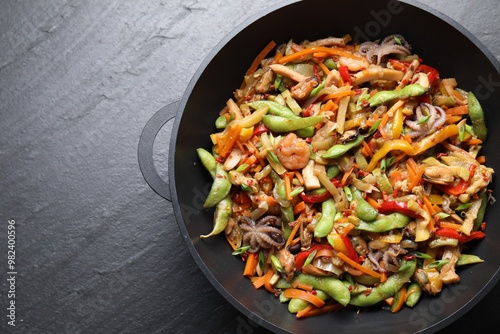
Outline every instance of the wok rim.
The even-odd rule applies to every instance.
[[[190,236],[181,211],[177,191],[177,185],[175,174],[176,145],[179,133],[181,120],[187,103],[194,88],[205,71],[207,67],[221,50],[235,37],[254,22],[282,8],[301,2],[301,0],[286,0],[266,8],[249,17],[225,35],[207,55],[200,64],[190,81],[180,101],[174,121],[170,140],[168,161],[169,169],[168,173],[172,204],[178,227],[190,253],[197,265],[214,288],[235,308],[250,319],[256,317],[260,319],[259,325],[275,333],[290,333],[277,325],[261,317],[242,304],[235,296],[228,292],[219,280],[213,274],[197,250]],[[415,0],[400,0],[402,3],[419,8],[431,15],[436,17],[452,27],[473,43],[490,62],[496,71],[500,73],[500,63],[490,50],[476,37],[462,25],[441,12]],[[500,280],[500,269],[499,267],[489,281],[466,303],[452,314],[415,333],[433,333],[444,328],[452,323],[476,306],[493,288]]]

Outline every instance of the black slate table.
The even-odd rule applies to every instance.
[[[171,204],[154,192],[145,181],[138,166],[137,149],[141,131],[157,110],[180,99],[189,81],[202,60],[227,33],[253,14],[279,2],[274,0],[233,1],[219,0],[153,0],[103,1],[52,0],[26,1],[4,0],[0,2],[0,248],[0,333],[267,333],[265,329],[256,327],[219,295],[195,265],[178,230]],[[479,38],[496,57],[500,58],[498,0],[478,1],[455,0],[439,1],[426,0],[422,2],[450,16]],[[498,285],[478,306],[442,333],[491,331],[499,324],[497,308],[500,290]],[[9,225],[15,226],[15,327],[8,325],[10,283],[7,254]],[[171,124],[167,123],[158,136],[153,149],[154,163],[161,177],[166,180],[168,148]]]

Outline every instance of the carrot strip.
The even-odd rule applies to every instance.
[[[346,236],[350,231],[354,229],[354,225],[355,224],[349,223],[341,230],[340,234],[344,236]]]
[[[469,146],[470,145],[479,145],[483,143],[482,140],[481,140],[477,138],[473,138],[471,139],[467,142]]]
[[[311,304],[309,305],[308,305],[303,309],[297,312],[296,315],[297,318],[301,318],[303,317],[310,316],[312,315],[307,315],[314,309],[318,309]]]
[[[298,229],[300,228],[301,222],[302,220],[299,221],[300,217],[299,218],[295,224],[286,242],[285,247],[288,247],[291,243],[297,233]]]
[[[330,99],[342,98],[340,97],[350,96],[354,95],[354,91],[345,89],[347,90],[342,90],[329,94],[324,97],[324,100]]]
[[[422,177],[425,171],[425,167],[426,166],[423,165],[419,166],[415,175],[411,182],[409,183],[408,188],[410,191],[422,181]]]
[[[441,228],[448,228],[453,229],[459,231],[463,225],[454,223],[443,221],[439,224]]]
[[[369,145],[364,141],[362,143],[363,148],[365,149],[367,154],[371,157],[373,157],[373,153],[374,154]]]
[[[308,302],[317,307],[322,307],[325,303],[325,301],[324,301],[315,295],[306,291],[292,288],[287,288],[289,289],[285,289],[283,293],[285,298],[296,298],[304,300]]]
[[[331,99],[329,100],[321,106],[320,110],[320,114],[321,113],[325,111],[328,111],[333,110],[335,104],[334,103]]]
[[[445,112],[448,115],[464,115],[469,113],[469,110],[467,105],[463,105],[461,106],[455,107],[446,109]]]
[[[391,312],[394,313],[398,312],[402,307],[405,301],[406,297],[406,285],[403,285],[403,286],[400,291],[401,295],[399,299],[397,299],[397,304],[391,306]]]
[[[376,272],[371,269],[361,265],[349,258],[348,256],[341,252],[338,252],[336,255],[342,260],[356,269],[363,272],[363,273],[367,274],[376,278],[381,278],[381,274]]]
[[[304,201],[302,201],[298,203],[293,207],[293,213],[296,214],[297,214],[305,210],[306,209],[306,205]]]
[[[434,209],[432,205],[432,204],[428,198],[425,194],[422,194],[422,198],[424,203],[424,206],[431,216],[432,216],[437,213]]]
[[[366,200],[371,206],[378,210],[381,206],[381,204],[376,201],[376,200],[371,197],[367,197]]]
[[[248,69],[246,73],[246,75],[250,75],[254,73],[260,65],[261,62],[267,55],[276,45],[275,41],[271,40],[262,50],[256,57],[253,61],[251,65]]]
[[[323,307],[319,308],[312,306],[314,305],[309,305],[305,308],[304,309],[297,312],[296,317],[299,318],[315,316],[321,314],[331,312],[342,309],[343,307],[341,304],[337,303],[326,303]]]
[[[330,71],[326,65],[322,62],[317,62],[318,65],[325,74],[326,75],[327,75],[331,72]]]
[[[477,163],[484,164],[486,163],[486,156],[478,156],[476,160],[479,162]]]
[[[343,56],[359,60],[363,60],[364,58],[359,57],[350,52],[343,50],[339,48],[331,48],[319,46],[313,46],[315,47],[306,48],[302,50],[286,56],[282,57],[279,61],[280,64],[283,64],[300,59],[306,56],[313,54],[317,52],[323,52],[329,55]]]
[[[300,184],[302,185],[304,184],[304,180],[300,172],[296,170],[294,173],[296,178],[297,178]]]
[[[351,168],[346,172],[344,174],[341,180],[341,185],[345,185],[347,182],[347,180],[354,170],[354,166],[353,168]]]
[[[386,281],[387,279],[387,272],[382,272],[381,275],[380,282],[382,283]]]
[[[292,200],[291,193],[291,183],[290,176],[288,172],[287,172],[283,175],[285,191],[287,200]]]
[[[274,272],[270,269],[262,276],[258,277],[253,280],[252,281],[253,286],[257,289],[258,289],[267,284],[269,284],[270,279],[271,279],[274,274]]]
[[[258,253],[250,253],[247,258],[245,263],[245,267],[243,272],[243,276],[251,276],[255,275],[256,267],[258,263]]]
[[[236,124],[228,127],[229,128],[227,136],[227,140],[226,140],[222,149],[219,153],[223,158],[226,158],[232,149],[235,144],[237,140],[242,127],[241,126],[240,124]]]

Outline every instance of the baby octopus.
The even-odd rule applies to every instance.
[[[423,103],[416,108],[416,120],[406,120],[405,124],[412,130],[407,134],[413,139],[427,135],[428,135],[434,132],[444,125],[446,121],[446,114],[442,108],[427,103]],[[428,115],[423,115],[423,108],[427,109]],[[425,117],[429,118],[424,122],[421,121]]]
[[[262,249],[269,249],[273,247],[280,248],[284,245],[285,241],[283,235],[283,233],[280,228],[272,225],[276,225],[276,223],[280,221],[280,218],[276,216],[268,215],[255,222],[251,218],[244,216],[240,216],[240,227],[243,232],[243,244],[250,246],[249,253],[255,253]]]
[[[279,160],[284,167],[291,170],[300,169],[304,168],[309,161],[311,153],[309,146],[305,140],[297,137],[294,133],[288,133],[285,137],[279,144],[276,150],[276,154]]]

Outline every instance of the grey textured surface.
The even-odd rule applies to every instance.
[[[1,308],[0,332],[37,333],[237,333],[258,333],[266,330],[254,327],[216,292],[194,264],[177,228],[171,204],[152,191],[143,179],[137,163],[137,145],[142,129],[153,114],[165,105],[179,100],[194,73],[206,55],[229,31],[261,9],[280,2],[271,0],[236,1],[222,0],[85,1],[65,0],[16,1],[2,0],[0,4],[0,177],[0,250]],[[486,45],[496,58],[500,59],[498,0],[476,1],[440,1],[422,0],[421,2],[441,11],[461,24]],[[8,327],[6,315],[6,262],[7,224],[8,220],[16,220],[17,266],[16,328]],[[471,314],[476,329],[485,331],[499,324],[499,319],[489,316],[493,299],[499,297],[498,286],[493,294]],[[166,178],[170,125],[161,130],[155,145],[154,161],[161,176]],[[463,319],[444,332],[451,332],[471,325],[471,320]],[[414,22],[416,28],[426,22]]]

